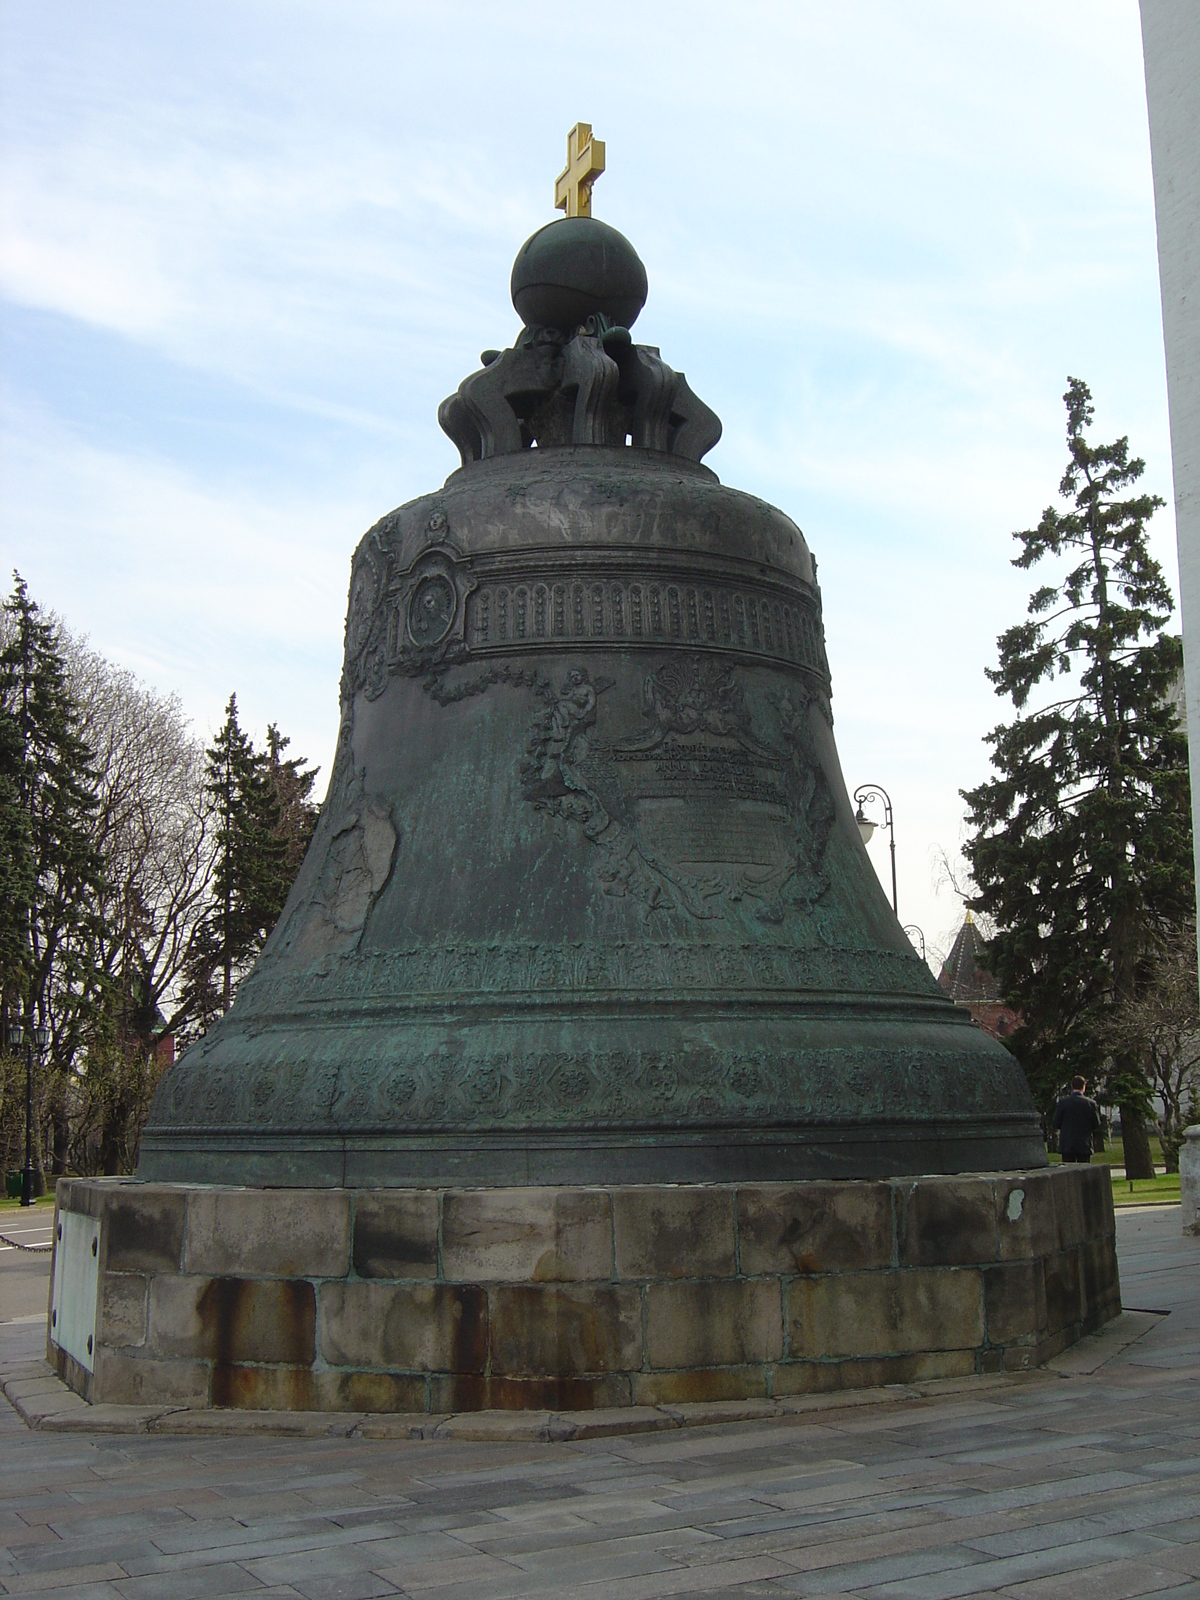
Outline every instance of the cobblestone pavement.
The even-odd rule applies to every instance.
[[[171,1437],[34,1433],[0,1400],[0,1593],[71,1596],[73,1600],[207,1600],[236,1595],[352,1600],[399,1594],[439,1599],[544,1596],[565,1600],[631,1600],[812,1595],[922,1600],[979,1595],[1119,1600],[1148,1595],[1200,1600],[1200,1239],[1181,1239],[1177,1206],[1118,1214],[1124,1304],[1171,1315],[1141,1319],[1144,1336],[1097,1367],[1112,1346],[1077,1347],[1045,1375],[938,1385],[924,1399],[905,1389],[791,1418],[553,1445],[231,1436]],[[44,1333],[35,1321],[0,1322],[0,1365],[36,1356]],[[0,1320],[5,1315],[5,1274],[0,1270]]]

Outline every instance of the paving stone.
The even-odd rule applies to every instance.
[[[388,1580],[376,1574],[368,1572],[328,1578],[302,1578],[297,1580],[297,1590],[308,1600],[372,1600],[401,1593],[397,1587]]]
[[[56,1590],[72,1590],[102,1583],[107,1580],[127,1579],[128,1575],[117,1562],[106,1561],[75,1566],[66,1566],[49,1572],[18,1573],[10,1569],[2,1577],[5,1592],[16,1595],[52,1593]]]
[[[450,1191],[444,1196],[442,1227],[443,1272],[447,1280],[482,1283],[579,1281],[611,1278],[613,1271],[613,1223],[610,1196],[602,1190],[535,1188]]]
[[[188,1191],[185,1273],[214,1276],[267,1274],[282,1277],[344,1277],[349,1271],[351,1255],[350,1193],[342,1190],[321,1191],[254,1189],[195,1189]]]
[[[112,1581],[97,1581],[77,1583],[72,1581],[63,1586],[44,1588],[23,1592],[32,1593],[65,1596],[72,1600],[123,1600],[121,1592]],[[8,1593],[17,1594],[23,1593],[20,1588],[10,1588]]]
[[[1032,1600],[1077,1593],[1084,1600],[1128,1600],[1142,1594],[1197,1600],[1200,1532],[1200,1240],[1181,1238],[1173,1216],[1118,1218],[1119,1239],[1146,1239],[1143,1256],[1122,1246],[1121,1273],[1131,1303],[1176,1307],[1169,1317],[1148,1319],[1136,1344],[1113,1343],[1103,1364],[1077,1371],[1030,1379],[916,1377],[916,1355],[871,1358],[889,1389],[717,1405],[670,1395],[627,1414],[644,1428],[660,1417],[665,1430],[582,1438],[580,1429],[605,1412],[541,1405],[514,1439],[509,1415],[404,1416],[369,1417],[289,1414],[290,1437],[262,1434],[279,1420],[248,1412],[143,1410],[144,1426],[194,1428],[184,1436],[104,1433],[125,1408],[73,1406],[98,1424],[88,1435],[28,1431],[6,1406],[0,1415],[0,1577],[57,1582],[50,1594],[130,1600],[127,1581],[80,1575],[111,1561],[151,1595],[219,1595],[207,1573],[249,1571],[263,1597],[375,1597],[379,1567],[403,1566],[418,1595],[551,1600],[660,1600],[664,1595],[853,1594],[917,1600],[981,1592]],[[44,1404],[53,1385],[39,1356],[45,1333],[0,1327],[0,1378]],[[702,1376],[717,1383],[822,1366],[800,1361],[712,1370]],[[456,1379],[475,1386],[474,1401],[488,1399],[486,1373]],[[952,1364],[973,1352],[949,1350],[930,1357]],[[676,1373],[637,1375],[670,1384]],[[613,1396],[589,1388],[590,1404]],[[432,1435],[409,1437],[415,1421]]]
[[[774,1184],[738,1187],[737,1200],[739,1271],[744,1274],[829,1272],[891,1266],[893,1259],[893,1190],[888,1183],[811,1182],[801,1185]]]
[[[1199,1600],[1200,1584],[1181,1579],[1179,1574],[1155,1562],[1140,1560],[1099,1564],[1086,1570],[1086,1600],[1139,1600],[1142,1595],[1160,1595],[1165,1600]],[[1061,1600],[1065,1586],[1061,1577],[1056,1576],[1015,1583],[997,1592],[1007,1600]]]
[[[202,1568],[169,1573],[157,1573],[146,1577],[121,1579],[118,1589],[125,1600],[223,1600],[223,1597],[252,1592],[261,1594],[263,1587],[259,1579],[239,1565],[227,1561]]]

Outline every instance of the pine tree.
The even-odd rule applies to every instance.
[[[95,797],[92,753],[81,732],[79,710],[71,695],[55,625],[44,617],[18,573],[14,575],[14,592],[4,605],[4,640],[0,655],[0,832],[8,856],[1,868],[6,899],[0,914],[0,991],[6,1020],[20,1020],[25,1027],[43,1026],[50,1032],[52,1061],[60,1076],[70,1071],[104,987],[95,956],[99,931],[96,908],[102,881],[102,866],[94,835]],[[53,1109],[56,1172],[64,1169],[67,1139],[65,1094],[59,1092]]]
[[[1194,908],[1186,743],[1167,693],[1182,667],[1181,641],[1164,630],[1173,610],[1169,588],[1146,543],[1145,524],[1163,502],[1157,495],[1124,493],[1143,475],[1144,461],[1129,456],[1128,439],[1092,447],[1084,436],[1094,417],[1088,386],[1072,378],[1066,391],[1068,463],[1059,488],[1070,509],[1047,508],[1037,528],[1014,534],[1022,549],[1013,564],[1024,570],[1052,558],[1068,568],[1032,594],[1026,620],[1000,635],[998,668],[987,673],[999,694],[1010,698],[1018,716],[988,735],[995,777],[964,794],[972,832],[966,850],[978,892],[971,904],[995,922],[990,958],[1006,999],[1024,1018],[1011,1042],[1044,1109],[1072,1073],[1083,1073],[1121,1112],[1127,1170],[1132,1177],[1152,1174],[1145,1124],[1151,1088],[1138,1052],[1112,1043],[1110,1020],[1147,984],[1158,949]],[[1033,691],[1055,683],[1035,704]]]

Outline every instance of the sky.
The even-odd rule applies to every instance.
[[[801,527],[819,561],[838,747],[848,785],[881,784],[894,804],[900,915],[943,953],[963,913],[935,862],[961,845],[964,789],[988,775],[984,734],[1009,711],[985,679],[999,633],[1022,615],[1032,580],[1011,568],[1014,530],[1035,525],[1065,465],[1063,393],[1069,374],[1091,384],[1099,438],[1129,435],[1151,489],[1171,500],[1170,454],[1147,122],[1137,0],[1007,0],[1003,6],[884,0],[502,6],[393,0],[210,0],[202,7],[86,0],[0,0],[0,572],[20,569],[37,601],[162,693],[177,693],[203,739],[219,726],[231,691],[256,738],[271,720],[328,776],[334,741],[349,559],[362,532],[390,508],[438,486],[459,462],[435,412],[487,348],[510,345],[520,328],[507,293],[512,260],[524,238],[553,217],[553,189],[573,123],[589,120],[608,151],[592,210],[631,238],[649,272],[649,300],[635,328],[723,419],[724,437],[706,461],[725,482],[779,504]],[[1177,583],[1171,507],[1152,523],[1152,549]],[[881,829],[869,850],[887,882],[887,841]]]

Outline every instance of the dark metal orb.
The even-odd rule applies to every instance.
[[[645,303],[648,290],[646,270],[632,245],[620,232],[592,217],[561,218],[540,229],[520,248],[512,269],[511,290],[513,305],[527,326],[552,327],[568,334],[598,313],[620,327],[632,327]]]

